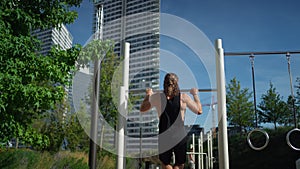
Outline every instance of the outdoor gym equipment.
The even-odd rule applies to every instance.
[[[286,57],[288,66],[289,81],[292,99],[292,105],[294,125],[294,129],[290,130],[287,134],[286,137],[286,141],[289,146],[293,149],[300,152],[300,148],[299,148],[291,144],[290,137],[291,133],[296,132],[300,132],[300,130],[297,125],[297,120],[295,104],[294,93],[292,82],[291,68],[290,63],[291,54],[300,54],[300,51],[272,51],[270,52],[228,52],[223,54],[226,56],[249,56],[251,62],[252,74],[253,89],[254,97],[254,108],[255,114],[256,128],[248,133],[247,137],[247,141],[250,147],[255,150],[263,150],[268,145],[269,141],[269,136],[267,132],[263,130],[258,128],[258,121],[256,105],[256,95],[255,88],[254,67],[254,56],[259,55],[284,55],[285,53]],[[250,138],[251,136],[254,132],[259,132],[263,133],[266,139],[266,140],[263,146],[259,147],[255,147],[252,143]]]

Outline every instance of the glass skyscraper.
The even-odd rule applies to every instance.
[[[159,34],[160,0],[98,0],[95,3],[94,33],[97,23],[97,9],[103,5],[103,39],[110,39],[115,41],[115,53],[121,56],[122,42],[126,41],[130,43],[129,78],[130,82],[129,87],[130,90],[144,90],[148,87],[155,89],[159,89]],[[129,113],[128,113],[126,133],[127,137],[126,144],[127,142],[126,149],[127,153],[137,153],[141,151],[148,154],[157,150],[158,119],[157,114],[154,110],[144,114],[140,114],[139,107],[142,100],[141,98]],[[144,97],[145,92],[141,92],[139,93],[134,93],[133,95]]]
[[[41,41],[41,50],[39,51],[38,52],[43,55],[46,55],[50,50],[53,45],[57,45],[61,47],[62,50],[64,50],[68,49],[72,47],[73,38],[71,34],[68,30],[64,24],[60,25],[60,28],[51,28],[43,30],[39,29],[37,29],[32,31],[31,34]]]

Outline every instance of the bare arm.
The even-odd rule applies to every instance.
[[[185,102],[186,102],[188,108],[196,114],[202,114],[202,107],[198,94],[198,90],[196,88],[192,88],[190,91],[190,92],[193,96],[193,99],[187,95],[186,96]]]
[[[150,96],[153,94],[152,89],[146,89],[146,95],[142,103],[140,108],[140,112],[142,112],[142,113],[147,111],[151,109],[152,106],[150,102]]]

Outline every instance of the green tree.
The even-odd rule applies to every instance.
[[[284,116],[281,120],[280,118],[280,123],[286,125],[286,126],[289,125],[293,125],[294,123],[294,108],[297,113],[297,108],[296,104],[294,103],[296,102],[293,102],[292,96],[290,95],[287,100],[288,111],[285,115],[284,113],[285,118]],[[294,106],[293,104],[294,104],[295,104]]]
[[[0,4],[0,99],[0,142],[6,141],[12,138],[20,138],[26,143],[33,145],[45,146],[49,144],[49,138],[38,133],[35,129],[30,126],[33,120],[40,118],[41,115],[55,109],[64,98],[65,92],[64,86],[68,85],[70,76],[69,72],[75,69],[75,62],[81,47],[79,45],[65,51],[61,50],[56,46],[52,49],[48,56],[40,56],[36,51],[40,49],[40,43],[36,38],[31,36],[30,31],[38,28],[43,29],[54,27],[58,27],[63,23],[72,23],[77,16],[76,12],[71,10],[72,7],[78,7],[82,0],[52,0],[48,1],[34,0],[28,1],[2,0]]]
[[[100,73],[100,86],[99,93],[100,101],[99,110],[103,118],[105,118],[108,123],[112,125],[116,125],[115,124],[117,113],[117,108],[115,104],[113,104],[113,100],[115,95],[112,92],[112,83],[114,74],[121,61],[119,57],[113,52],[114,46],[114,42],[110,40],[106,40],[104,41],[95,39],[88,43],[82,50],[79,57],[78,63],[79,67],[89,67],[90,62],[95,61],[93,60],[97,59],[101,60]],[[89,97],[85,98],[85,104],[92,105],[92,86],[89,89]],[[115,87],[120,86],[118,82],[117,86],[113,86]]]
[[[60,105],[53,111],[47,113],[44,118],[36,120],[33,126],[41,133],[49,138],[49,145],[43,149],[53,153],[57,152],[63,148],[68,150],[75,151],[83,151],[88,149],[89,142],[89,138],[87,134],[86,134],[77,117],[78,115],[85,111],[82,107],[77,114],[73,113],[71,114],[69,109],[68,103],[64,102],[66,103]],[[82,120],[86,120],[85,117],[81,116]]]
[[[65,129],[63,125],[64,123],[64,118],[65,108],[62,106],[58,106],[57,109],[47,113],[43,119],[37,120],[38,121],[42,121],[43,124],[40,131],[41,133],[49,138],[49,144],[45,149],[51,152],[55,152],[59,151],[62,145],[64,138]]]
[[[117,119],[118,111],[116,105],[112,104],[113,100],[115,96],[112,94],[111,90],[112,86],[112,82],[113,76],[117,66],[119,66],[120,62],[120,58],[118,58],[115,54],[111,54],[111,55],[106,56],[101,65],[101,73],[100,92],[100,111],[104,118],[108,123],[114,127],[115,127]]]
[[[242,89],[239,81],[236,80],[236,78],[233,78],[228,85],[227,88],[226,100],[227,104],[226,103],[228,121],[233,125],[239,127],[241,132],[245,128],[249,127],[253,127],[254,123],[255,115],[253,107],[253,102],[248,100],[252,97],[252,94],[250,93],[248,88],[246,88]]]
[[[66,149],[68,149],[72,151],[84,151],[88,149],[89,143],[89,139],[88,135],[87,135],[79,122],[78,118],[77,118],[76,114],[71,114],[66,120],[64,125],[65,129],[64,134],[64,140],[65,138],[67,142]]]
[[[261,97],[261,101],[258,106],[259,110],[259,118],[261,122],[266,123],[273,123],[274,125],[275,131],[277,128],[277,124],[284,124],[285,118],[287,117],[287,113],[290,112],[288,107],[287,103],[282,100],[282,98],[278,92],[276,92],[276,89],[270,81],[270,87],[266,94],[263,94]]]

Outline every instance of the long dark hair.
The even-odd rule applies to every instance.
[[[166,74],[166,75],[164,79],[164,93],[166,96],[173,97],[178,95],[180,91],[178,83],[178,79],[179,80],[176,74],[174,73],[170,73]]]

